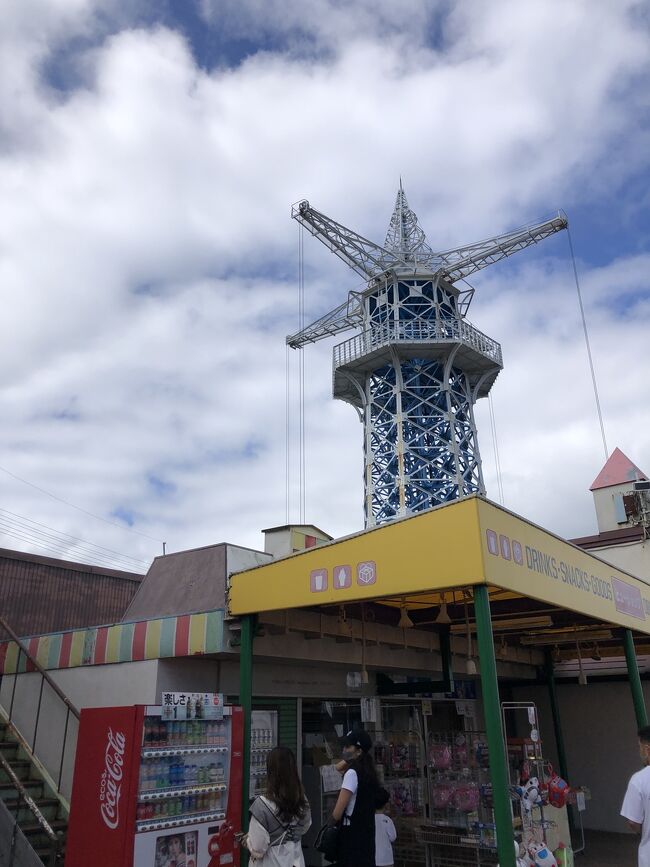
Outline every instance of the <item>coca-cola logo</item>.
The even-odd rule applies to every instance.
[[[119,802],[121,795],[121,784],[123,779],[126,738],[123,732],[114,732],[109,728],[107,734],[107,741],[105,753],[105,764],[100,781],[100,810],[103,821],[109,829],[114,830],[119,826]]]

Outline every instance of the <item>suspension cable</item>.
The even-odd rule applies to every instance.
[[[298,378],[299,402],[299,522],[304,524],[306,507],[306,469],[305,446],[305,371],[304,348],[302,345],[299,349],[299,374]],[[299,275],[298,298],[299,331],[303,330],[305,326],[304,289],[304,227],[299,223]]]
[[[588,331],[578,275],[572,240],[569,227],[567,224],[567,234],[580,311],[592,382],[596,406],[599,422],[605,457],[606,461],[609,456],[602,413],[591,349]]]
[[[291,474],[290,423],[291,419],[290,406],[290,348],[287,343],[286,348],[285,377],[285,483],[286,487],[285,494],[285,522],[288,526],[290,522],[290,488]]]
[[[496,472],[497,476],[497,484],[499,495],[499,502],[504,506],[504,493],[502,481],[502,474],[500,462],[500,458],[497,432],[492,394],[489,392],[488,397],[490,420],[493,446]]]

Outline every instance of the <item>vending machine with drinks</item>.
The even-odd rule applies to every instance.
[[[239,851],[235,837],[240,828],[242,789],[243,720],[241,707],[225,707],[219,694],[164,693],[162,705],[87,709],[81,712],[66,851],[66,867],[192,867],[238,867]]]

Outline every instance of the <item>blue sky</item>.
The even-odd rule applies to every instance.
[[[569,215],[590,330],[610,452],[617,445],[647,472],[650,468],[650,403],[643,357],[650,317],[649,111],[650,47],[647,4],[494,0],[490,3],[238,0],[135,0],[35,0],[30,5],[5,3],[0,49],[0,283],[4,311],[0,326],[0,467],[0,509],[146,562],[167,540],[169,551],[223,540],[261,546],[260,528],[285,522],[285,335],[297,329],[297,228],[290,218],[290,204],[304,197],[325,213],[381,243],[387,229],[399,176],[434,250],[472,241],[564,209]],[[589,533],[596,526],[587,489],[604,462],[566,239],[562,234],[478,275],[469,320],[503,345],[505,368],[493,390],[505,504],[565,536]],[[331,400],[330,341],[306,350],[307,518],[337,536],[362,527],[361,429],[351,408]],[[343,300],[359,278],[312,238],[305,238],[306,316],[313,319]],[[497,499],[498,484],[486,401],[476,408],[488,493]],[[292,355],[291,518],[297,518],[296,355]],[[0,537],[0,546],[33,546],[36,536],[26,534]],[[14,477],[55,494],[55,500]]]

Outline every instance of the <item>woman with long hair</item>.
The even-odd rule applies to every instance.
[[[343,761],[336,766],[344,773],[341,789],[330,820],[332,824],[339,824],[338,867],[375,867],[375,800],[379,785],[373,760],[371,754],[372,740],[366,731],[358,729],[350,731],[343,739],[342,744]]]
[[[249,831],[244,841],[255,867],[304,867],[301,839],[311,825],[311,813],[297,769],[294,753],[286,747],[276,747],[267,755],[267,781],[264,795],[258,796],[251,806]]]

